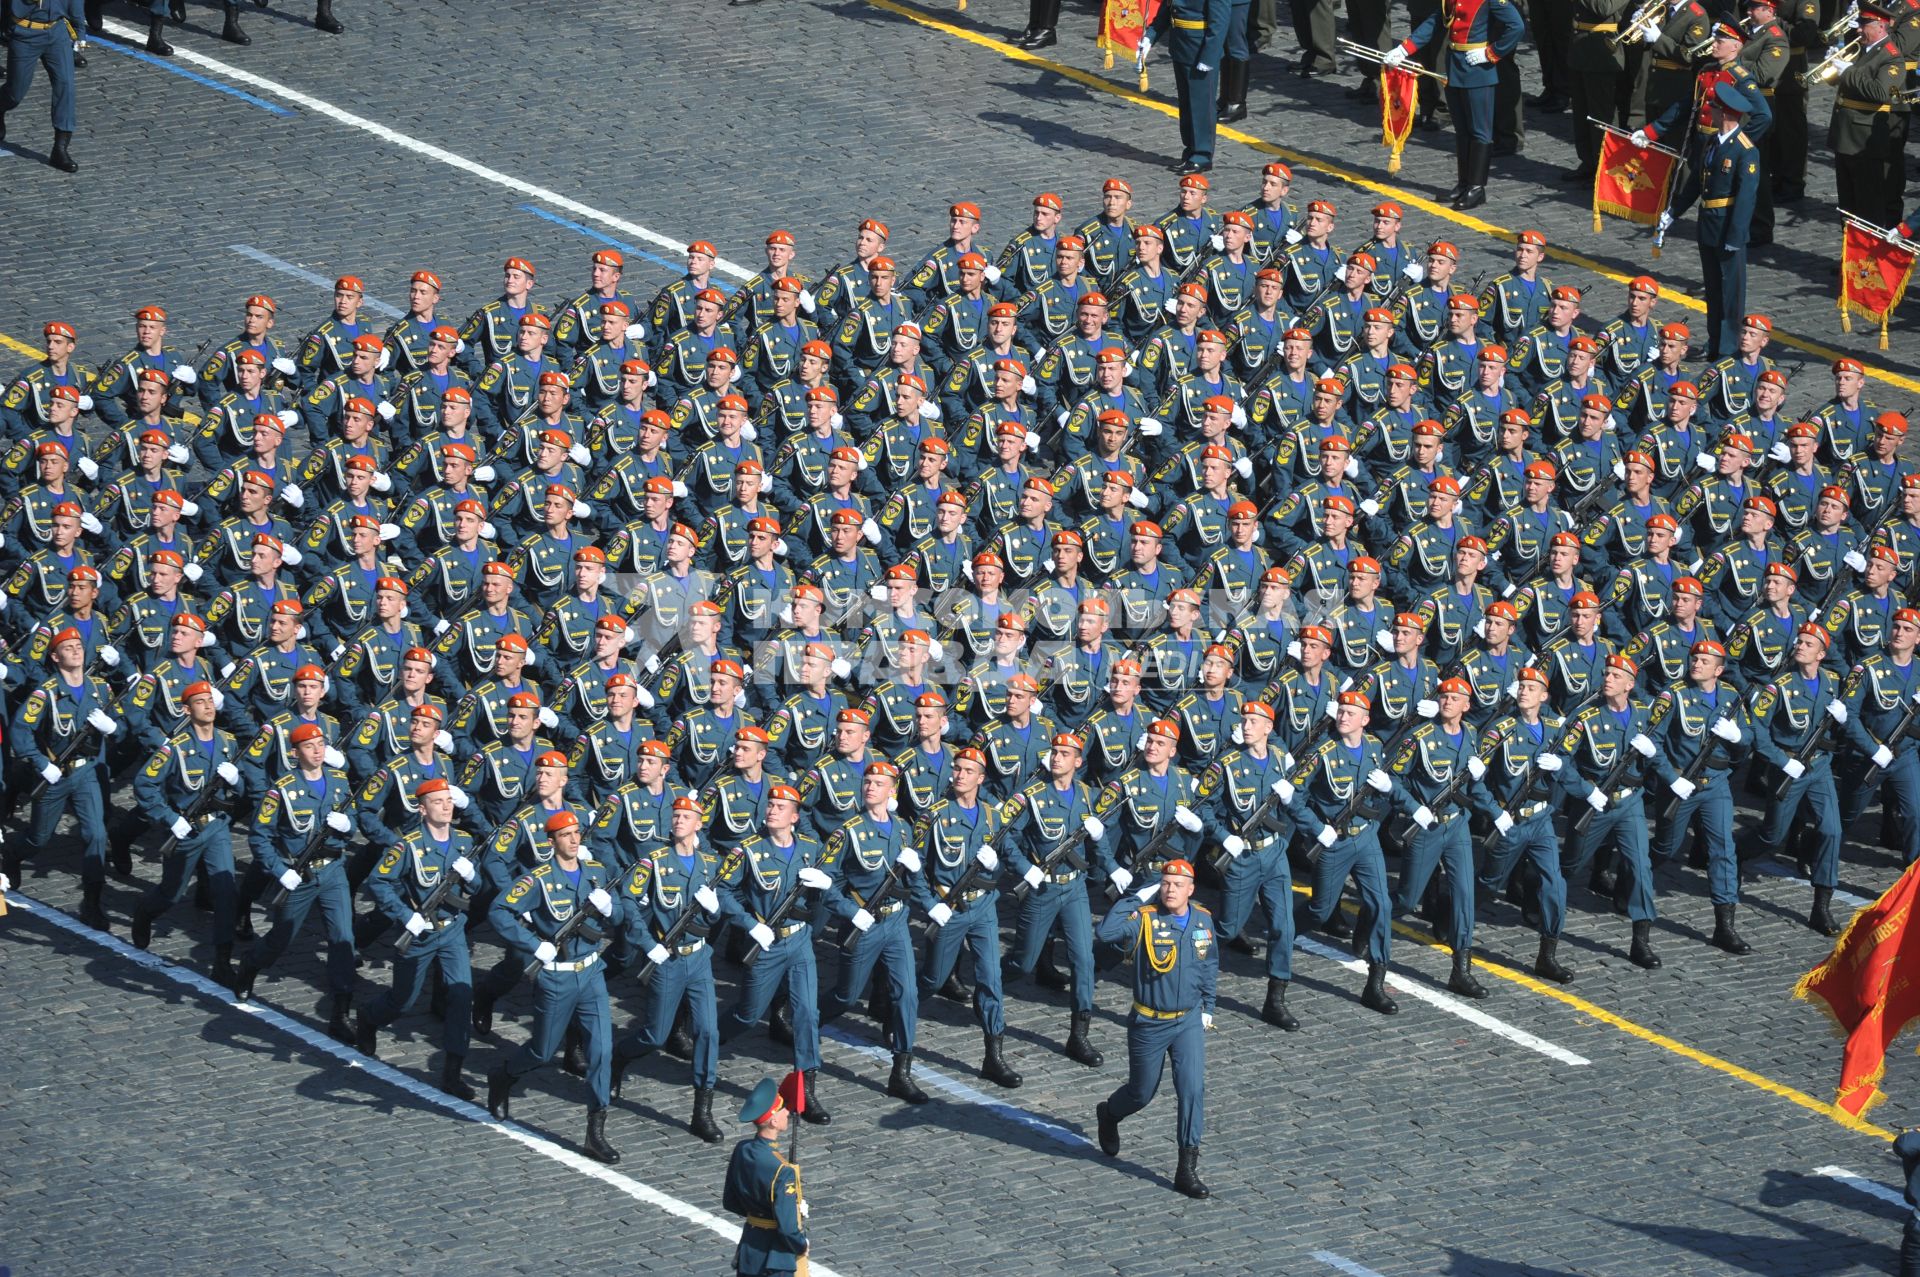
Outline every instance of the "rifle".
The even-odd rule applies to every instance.
[[[64,773],[62,779],[70,778],[88,761],[83,758],[73,763],[71,768],[67,767],[68,762],[97,731],[84,717],[76,722],[74,732],[63,749],[49,761]],[[43,796],[53,782],[41,775],[34,786],[15,807],[29,806]],[[91,663],[87,668],[86,676],[90,677]]]
[[[1058,871],[1060,865],[1064,863],[1083,873],[1088,868],[1084,858],[1077,849],[1089,837],[1083,824],[1064,838],[1037,865],[1043,874],[1049,876]],[[1023,899],[1032,889],[1023,877],[1013,886],[1012,895],[1017,900]]]
[[[859,906],[878,920],[880,908],[904,891],[907,872],[897,858],[894,864],[875,892],[867,900],[859,902]],[[849,923],[848,929],[840,944],[843,953],[851,953],[859,937],[864,933]]]
[[[1791,760],[1799,762],[1803,768],[1824,750],[1828,736],[1837,724],[1831,713],[1821,715],[1821,719],[1801,747],[1790,755]],[[1770,797],[1777,800],[1784,797],[1794,782],[1794,778],[1781,768],[1779,777],[1769,791]]]
[[[959,901],[984,877],[991,883],[992,875],[998,872],[998,860],[994,871],[989,871],[983,866],[976,852],[960,876],[950,888],[943,889],[929,879],[929,884],[942,903],[947,903],[957,917],[970,908],[963,900],[957,907],[952,902]],[[924,932],[928,947],[925,959],[930,960],[935,934],[941,929],[928,920]]]
[[[1906,739],[1920,718],[1920,694],[1917,694],[1907,712],[1882,744],[1890,750]],[[1883,770],[1879,765],[1875,764],[1870,766],[1860,781],[1862,787],[1870,785],[1877,780]]]
[[[1269,787],[1265,798],[1231,831],[1244,839],[1252,834],[1256,834],[1268,825],[1282,804],[1278,795]],[[1211,862],[1218,867],[1227,857],[1223,846],[1218,853],[1211,857]],[[1291,754],[1283,754],[1283,758],[1291,758]]]
[[[449,866],[443,867],[441,878],[433,890],[415,911],[431,925],[436,915],[443,907],[457,913],[465,911],[466,905],[462,878]],[[419,938],[409,931],[404,933],[396,943],[396,951],[402,957],[406,956]]]
[[[1683,772],[1681,777],[1697,787],[1719,749],[1722,739],[1711,731],[1712,723],[1721,716],[1716,714],[1715,719],[1709,721],[1704,730],[1706,738],[1704,744],[1692,762]],[[1663,822],[1673,820],[1684,800],[1679,795],[1670,793],[1659,815]]]
[[[809,889],[795,877],[795,881],[770,914],[762,922],[778,935],[779,930],[801,902],[804,895]],[[748,946],[742,966],[750,967],[756,963],[764,952],[756,943]]]
[[[557,953],[564,953],[567,943],[576,938],[582,938],[595,945],[594,954],[598,955],[605,947],[607,941],[596,925],[600,920],[594,910],[586,902],[582,901],[577,904],[574,912],[550,940]],[[521,978],[530,978],[545,964],[536,956],[522,969]]]
[[[1600,783],[1594,787],[1611,797],[1611,793],[1625,777],[1629,768],[1639,765],[1640,757],[1632,747],[1629,739],[1621,742],[1619,756]],[[1590,826],[1593,818],[1597,813],[1589,803],[1573,822],[1573,832],[1577,835],[1584,835]]]
[[[316,810],[307,840],[295,861],[289,866],[304,882],[308,868],[319,855],[323,839],[329,828],[324,820],[327,813]],[[276,910],[285,904],[291,893],[291,889],[281,885],[269,903],[269,910]]]
[[[216,789],[216,783],[223,784],[216,775],[214,766],[210,766],[203,780],[202,787],[194,800],[181,815],[190,823],[199,826],[202,813],[211,817],[212,813],[205,810],[212,804]],[[175,851],[181,839],[170,832],[158,850],[158,858],[164,861]]]
[[[685,898],[685,906],[664,935],[659,938],[658,944],[668,949],[670,953],[683,938],[698,925],[701,929],[696,934],[696,938],[703,938],[711,929],[705,910],[697,905],[690,891]],[[643,986],[650,985],[658,969],[643,953],[637,976]]]
[[[1540,773],[1538,762],[1540,753],[1555,752],[1544,745],[1542,750],[1531,759],[1526,770],[1521,775],[1521,780],[1515,791],[1518,802],[1514,805],[1524,805],[1527,796],[1531,791]],[[1600,697],[1600,693],[1596,691],[1575,707],[1569,715],[1563,717],[1563,722],[1575,719]],[[1502,812],[1511,818],[1512,812],[1503,807]],[[1569,765],[1563,760],[1563,767]]]
[[[1137,878],[1142,869],[1151,864],[1154,858],[1171,839],[1176,829],[1180,828],[1179,821],[1170,814],[1168,819],[1160,826],[1149,840],[1135,852],[1126,868],[1130,874]],[[1109,879],[1110,898],[1117,900],[1124,893],[1114,888]]]

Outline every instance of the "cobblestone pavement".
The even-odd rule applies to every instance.
[[[196,4],[171,71],[102,45],[81,80],[80,179],[44,168],[44,97],[15,113],[0,202],[22,252],[0,297],[0,334],[27,339],[55,314],[81,326],[84,361],[118,353],[136,303],[166,304],[183,345],[226,333],[245,294],[272,291],[293,337],[326,311],[325,281],[350,269],[390,304],[417,265],[442,271],[455,319],[489,296],[508,252],[536,259],[543,298],[577,288],[600,238],[655,256],[631,261],[629,284],[646,294],[678,273],[678,242],[708,237],[750,269],[768,227],[789,226],[814,272],[843,257],[859,216],[884,215],[903,258],[939,241],[949,199],[980,199],[993,244],[1016,231],[1033,192],[1054,188],[1089,216],[1101,176],[1127,176],[1147,214],[1171,203],[1175,125],[1129,97],[1131,70],[1101,74],[1087,6],[1071,9],[1055,65],[1010,59],[998,45],[1025,17],[1009,0],[932,13],[881,0],[489,6],[400,5],[345,3],[349,35],[329,41],[286,12],[247,10],[251,49],[217,44],[218,10]],[[1171,1096],[1129,1123],[1119,1163],[1089,1149],[1093,1105],[1122,1075],[1124,988],[1101,982],[1098,1072],[1063,1059],[1064,1001],[1030,986],[1013,990],[1011,1045],[1026,1086],[985,1096],[971,1015],[941,1000],[926,1009],[922,1041],[936,1101],[913,1111],[883,1097],[884,1064],[845,1042],[829,1043],[823,1082],[837,1121],[802,1137],[821,1260],[841,1273],[1849,1274],[1891,1268],[1899,1209],[1815,1171],[1837,1165],[1886,1185],[1898,1174],[1881,1140],[1827,1115],[1840,1054],[1821,1017],[1787,992],[1828,946],[1801,924],[1807,888],[1755,873],[1741,923],[1757,952],[1736,960],[1702,944],[1711,914],[1698,870],[1666,868],[1657,937],[1667,965],[1649,974],[1625,962],[1626,923],[1576,887],[1565,955],[1580,971],[1567,996],[1499,977],[1484,1012],[1559,1056],[1408,997],[1390,1021],[1357,1006],[1359,978],[1317,955],[1299,958],[1298,1035],[1259,1025],[1260,970],[1231,957],[1209,1073],[1208,1204],[1174,1196]],[[427,1100],[218,998],[20,909],[0,923],[8,996],[0,1001],[0,1067],[12,1084],[0,1128],[0,1264],[25,1275],[155,1266],[181,1270],[719,1272],[730,1243],[705,1227]],[[1633,274],[1643,242],[1615,223],[1597,239],[1583,198],[1551,179],[1570,159],[1563,117],[1530,128],[1526,156],[1500,162],[1484,222],[1409,201],[1409,238],[1449,235],[1467,251],[1466,277],[1499,270],[1506,244],[1490,228],[1541,227],[1558,247]],[[1332,82],[1299,80],[1272,55],[1258,61],[1249,136],[1303,155],[1295,196],[1336,198],[1348,243],[1374,190],[1309,167],[1386,180],[1375,128]],[[1837,333],[1825,260],[1837,236],[1829,165],[1815,157],[1812,200],[1782,217],[1782,243],[1755,273],[1754,302],[1798,338],[1861,353],[1890,376],[1912,378],[1919,341],[1902,321],[1886,354]],[[685,1135],[686,1067],[665,1058],[642,1065],[611,1126],[625,1176],[700,1211],[716,1211],[724,1154]],[[528,1128],[570,1149],[584,1121],[579,1083],[549,1071],[515,1107]],[[325,1021],[311,939],[261,983],[262,1001],[310,1029]],[[76,858],[64,839],[37,859],[23,891],[59,910],[77,903]],[[414,1081],[431,1076],[436,1028],[423,1012],[402,1020],[383,1056]],[[1920,1121],[1920,1064],[1896,1048],[1876,1124]],[[184,908],[162,923],[154,953],[204,969],[206,919]],[[753,1035],[723,1063],[723,1109],[782,1058]],[[1414,197],[1443,186],[1449,155],[1422,135],[1396,182]],[[1481,953],[1526,964],[1532,938],[1504,906],[1485,919]],[[1261,148],[1229,142],[1216,174],[1222,200],[1250,197]],[[1850,850],[1843,887],[1870,899],[1899,867],[1870,845]],[[1394,955],[1407,983],[1443,988],[1446,956],[1403,934]],[[524,993],[469,1062],[479,1071],[526,1032]],[[1555,262],[1605,318],[1623,292],[1585,266]],[[1698,268],[1679,237],[1658,272],[1685,288]],[[106,903],[124,922],[136,887],[114,882]],[[1905,406],[1915,388],[1879,380],[1869,394]],[[363,992],[388,978],[382,949],[363,971]]]

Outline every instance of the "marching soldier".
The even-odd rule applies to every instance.
[[[1572,876],[1594,870],[1588,886],[1602,896],[1623,897],[1633,933],[1629,961],[1647,970],[1662,965],[1651,946],[1651,927],[1655,914],[1647,819],[1642,796],[1646,776],[1659,774],[1649,762],[1658,755],[1648,704],[1633,695],[1640,671],[1634,659],[1617,654],[1607,657],[1601,702],[1585,709],[1565,728],[1552,752],[1573,762],[1560,773],[1568,796],[1590,806],[1595,816],[1572,822],[1573,844],[1562,867]]]
[[[1752,951],[1735,929],[1738,894],[1738,860],[1733,841],[1733,805],[1730,776],[1751,746],[1752,728],[1737,690],[1722,681],[1729,649],[1713,639],[1696,643],[1690,655],[1688,681],[1666,690],[1655,702],[1650,717],[1651,733],[1661,747],[1654,759],[1654,769],[1679,803],[1659,822],[1657,848],[1662,861],[1673,859],[1690,827],[1705,846],[1716,929],[1709,943],[1737,956]]]
[[[1822,744],[1837,734],[1850,716],[1839,676],[1824,665],[1833,636],[1820,624],[1810,622],[1800,625],[1793,648],[1793,668],[1756,690],[1749,705],[1754,752],[1779,774],[1770,793],[1759,835],[1764,854],[1777,855],[1795,842],[1794,857],[1810,867],[1814,896],[1806,925],[1822,935],[1833,936],[1840,930],[1830,911],[1836,885],[1842,837],[1840,806],[1832,762],[1834,750]]]
[[[1565,915],[1566,887],[1561,868],[1562,849],[1553,822],[1565,759],[1555,751],[1564,721],[1546,712],[1548,677],[1541,669],[1530,666],[1520,669],[1512,696],[1512,713],[1493,722],[1482,737],[1480,758],[1487,770],[1483,781],[1497,809],[1494,821],[1495,840],[1488,846],[1478,886],[1490,895],[1504,890],[1513,872],[1524,861],[1532,875],[1528,892],[1538,917],[1540,942],[1533,969],[1542,978],[1563,984],[1573,980],[1573,973],[1557,959],[1557,948]]]

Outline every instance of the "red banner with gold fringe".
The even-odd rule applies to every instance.
[[[1836,1107],[1857,1118],[1885,1097],[1877,1085],[1885,1070],[1885,1054],[1899,1033],[1920,1011],[1920,932],[1911,926],[1916,896],[1920,891],[1920,864],[1911,867],[1877,900],[1860,911],[1846,928],[1828,959],[1797,982],[1793,995],[1816,1003],[1831,1016],[1846,1040]]]
[[[1381,105],[1383,142],[1390,150],[1388,174],[1396,174],[1400,171],[1403,151],[1412,130],[1418,106],[1419,78],[1414,72],[1383,66],[1378,80]]]
[[[1116,51],[1136,56],[1143,34],[1153,21],[1163,0],[1105,0],[1097,42],[1104,52],[1104,69],[1112,70]],[[1145,68],[1140,67],[1140,87],[1143,92],[1147,89]]]
[[[1880,228],[1849,218],[1844,231],[1839,306],[1843,331],[1852,333],[1852,315],[1856,313],[1880,325],[1879,349],[1888,350],[1888,325],[1892,313],[1901,303],[1915,267],[1915,250]]]
[[[1664,148],[1635,146],[1627,133],[1602,127],[1592,200],[1594,233],[1601,233],[1603,213],[1643,226],[1655,225],[1667,206],[1670,189],[1680,156]]]

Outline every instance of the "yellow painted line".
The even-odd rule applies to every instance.
[[[1630,1036],[1797,1105],[1856,1132],[1891,1141],[1896,1132],[1850,1114],[1831,1103],[1679,1041],[1506,964],[1503,960],[1488,961],[1483,954],[1477,969],[1558,1002]],[[1396,935],[1451,956],[1452,950],[1426,933],[1397,920],[1392,925]],[[1296,882],[1292,891],[1303,896],[1311,893],[1309,888]],[[1358,913],[1353,906],[1343,905],[1346,912]]]
[[[0,332],[0,346],[37,360],[45,358],[45,348],[32,346],[14,338],[4,332]]]
[[[1049,71],[1083,86],[1178,120],[1178,106],[1146,95],[1127,85],[1015,47],[997,39],[944,20],[896,0],[864,0],[868,5],[1019,62]],[[1371,179],[1351,169],[1276,144],[1223,124],[1217,135],[1285,160],[1295,169],[1316,172],[1494,238],[1512,242],[1518,238],[1515,231],[1447,207],[1399,187]],[[1549,246],[1547,256],[1623,285],[1633,278],[1580,253]],[[1832,362],[1844,352],[1776,329],[1772,341]],[[1867,364],[1868,376],[1910,392],[1920,393],[1920,380]],[[1705,314],[1704,301],[1665,289],[1661,297],[1696,313]]]

